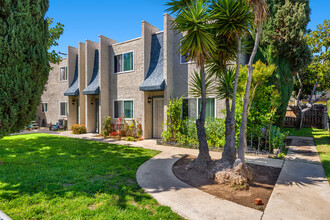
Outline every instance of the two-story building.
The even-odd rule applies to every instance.
[[[51,70],[46,90],[42,97],[42,103],[38,112],[38,121],[44,126],[50,123],[55,123],[62,118],[67,119],[69,127],[74,124],[85,124],[88,132],[95,132],[99,133],[105,116],[110,116],[114,120],[120,117],[138,120],[142,125],[144,138],[158,138],[162,134],[165,117],[166,109],[170,99],[184,97],[184,115],[194,118],[198,117],[201,100],[188,95],[190,77],[197,69],[195,64],[191,62],[186,62],[185,57],[180,55],[179,51],[180,41],[182,34],[175,32],[171,27],[172,16],[164,13],[164,30],[162,31],[145,21],[142,21],[142,30],[141,37],[119,43],[115,40],[104,36],[99,36],[99,43],[87,40],[83,43],[79,43],[77,47],[68,46],[67,57],[58,65],[52,65],[53,69]],[[224,107],[224,101],[212,96],[207,98],[207,116],[214,117],[223,117],[221,111]]]

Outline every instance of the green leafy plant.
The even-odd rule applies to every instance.
[[[226,145],[225,144],[225,124],[224,119],[212,118],[208,117],[210,118],[207,118],[205,126],[207,139],[209,145],[214,147],[218,147]]]
[[[133,137],[129,136],[128,137],[127,136],[125,140],[128,141],[137,141],[137,139]]]
[[[71,126],[70,129],[71,130],[73,134],[82,134],[86,133],[87,129],[86,131],[86,126],[83,124],[75,124]]]
[[[281,129],[279,127],[275,126],[271,126],[270,133],[270,139],[271,147],[274,149],[280,149],[284,147],[285,146],[285,142],[287,135],[288,137],[288,132],[281,132]]]
[[[182,122],[181,118],[182,110],[182,98],[178,99],[171,99],[167,108],[166,115],[167,113],[167,120],[165,124],[164,125],[166,128],[164,132],[161,135],[164,141],[176,141],[179,135],[180,137],[181,133],[181,126]]]
[[[111,132],[111,117],[109,116],[105,116],[104,121],[101,132],[101,135],[104,137],[110,136],[109,135]]]
[[[183,120],[182,125],[182,132],[185,138],[185,142],[184,143],[185,145],[196,146],[198,145],[198,141],[197,130],[195,122],[195,119],[187,118],[188,119]]]

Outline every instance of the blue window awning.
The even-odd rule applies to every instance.
[[[97,95],[100,93],[99,82],[99,51],[97,50],[95,50],[94,65],[92,78],[90,82],[87,87],[83,90],[83,94],[86,95]]]
[[[79,91],[78,76],[78,56],[77,54],[76,59],[75,72],[73,81],[70,86],[65,92],[64,95],[67,96],[77,96],[79,95]]]
[[[160,33],[152,35],[151,50],[150,64],[147,76],[142,84],[141,83],[140,90],[143,91],[163,91],[165,88],[164,69],[163,48],[163,33]]]

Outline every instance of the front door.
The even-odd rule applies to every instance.
[[[99,133],[99,99],[96,99],[95,102],[95,108],[96,106],[95,113],[96,113],[95,117],[96,123],[96,127],[95,132],[98,133]]]
[[[154,98],[153,101],[153,138],[161,138],[161,134],[163,131],[164,112],[164,98]]]

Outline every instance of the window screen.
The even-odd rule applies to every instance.
[[[67,103],[66,102],[62,102],[61,104],[60,102],[60,115],[63,116],[67,116]]]

